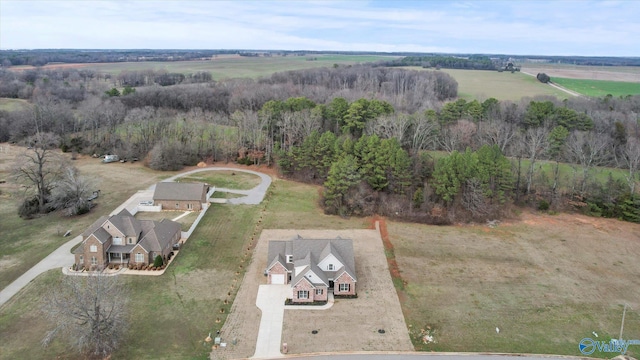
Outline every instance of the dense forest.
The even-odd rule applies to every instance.
[[[426,68],[440,68],[459,69],[482,70],[497,70],[501,63],[500,59],[492,60],[487,56],[472,55],[468,57],[442,56],[409,56],[395,60],[381,63],[381,65],[388,66],[418,66]]]
[[[239,79],[216,82],[204,73],[185,75],[154,71],[126,71],[114,77],[81,69],[0,71],[0,97],[23,99],[30,103],[21,110],[0,112],[0,140],[32,145],[34,136],[44,134],[65,152],[103,155],[109,153],[128,159],[138,158],[154,169],[173,170],[202,161],[235,161],[245,164],[266,164],[277,167],[284,177],[325,186],[321,202],[326,212],[345,216],[377,213],[414,221],[443,224],[459,221],[495,219],[508,214],[515,204],[554,210],[576,210],[591,214],[640,222],[640,200],[635,193],[640,163],[640,96],[592,99],[525,98],[518,102],[489,99],[482,101],[457,99],[457,82],[445,73],[361,65],[282,72],[259,80]],[[598,179],[593,170],[601,166],[624,169],[626,178]]]

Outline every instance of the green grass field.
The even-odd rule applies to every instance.
[[[179,73],[188,74],[202,71],[211,73],[215,80],[234,78],[257,78],[271,75],[275,72],[322,67],[331,67],[335,64],[342,65],[351,65],[359,63],[383,61],[398,58],[389,56],[357,55],[320,55],[298,56],[248,57],[222,55],[209,60],[165,62],[132,62],[64,65],[80,68],[90,69],[101,72],[116,75],[123,71],[162,70]],[[50,65],[51,68],[56,68],[56,65]]]
[[[25,100],[20,99],[4,98],[0,98],[0,110],[9,111],[15,111],[22,110],[30,106],[28,102]]]
[[[615,97],[640,94],[640,83],[614,81],[596,80],[572,79],[567,78],[553,77],[552,82],[568,89],[590,97],[602,97],[609,94]]]
[[[226,188],[240,190],[248,190],[253,188],[260,184],[261,180],[259,176],[248,173],[232,171],[233,170],[218,170],[214,171],[206,171],[197,173],[181,178],[180,181],[189,182],[203,182],[219,188]]]
[[[568,94],[541,83],[531,76],[518,72],[517,73],[477,70],[443,69],[439,70],[425,69],[418,67],[406,67],[410,69],[429,71],[440,71],[445,72],[452,76],[458,83],[458,97],[468,100],[476,99],[482,101],[492,97],[501,100],[519,101],[522,97],[532,97],[540,95],[554,96],[560,99],[568,98]]]

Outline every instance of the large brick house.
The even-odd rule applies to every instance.
[[[207,203],[207,194],[209,190],[209,185],[202,183],[161,182],[156,184],[155,190],[153,195],[154,205],[161,205],[163,210],[171,210],[198,211],[202,209],[202,204]]]
[[[353,244],[352,239],[304,239],[298,236],[290,240],[282,241],[273,240],[269,242],[268,263],[266,271],[268,284],[290,284],[292,291],[292,302],[299,303],[322,301],[327,301],[329,290],[336,296],[345,295],[356,296],[356,280]]]
[[[83,241],[74,251],[76,268],[95,269],[104,268],[110,264],[126,265],[130,263],[137,264],[152,264],[156,256],[160,255],[166,260],[174,245],[181,239],[181,224],[167,219],[159,221],[149,220],[138,220],[125,209],[116,215],[102,217],[95,222],[82,234]]]

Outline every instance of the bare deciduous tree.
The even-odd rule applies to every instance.
[[[527,157],[530,163],[527,173],[527,186],[526,191],[528,195],[530,192],[535,170],[535,164],[541,154],[543,154],[548,146],[548,137],[549,131],[547,127],[541,126],[543,127],[529,128],[524,135],[524,149]]]
[[[45,298],[43,310],[45,316],[55,324],[55,328],[47,333],[42,341],[43,346],[47,346],[56,336],[61,335],[67,338],[75,349],[84,354],[105,357],[112,353],[120,344],[127,329],[128,323],[126,310],[128,298],[126,294],[126,289],[120,282],[118,276],[108,276],[101,274],[94,274],[87,276],[66,276],[60,285]]]
[[[38,202],[38,211],[45,211],[45,205],[51,192],[54,183],[60,176],[63,172],[65,165],[63,159],[55,150],[58,140],[57,136],[49,133],[39,133],[26,141],[29,145],[28,149],[17,156],[12,169],[12,175],[16,181],[23,184],[27,192],[32,192]]]
[[[630,189],[630,193],[633,194],[635,193],[636,180],[636,174],[640,166],[640,142],[635,138],[629,138],[622,151],[622,159],[628,170],[626,177],[627,182]]]
[[[583,195],[586,189],[589,172],[592,167],[601,165],[606,159],[607,154],[607,150],[609,146],[609,138],[600,134],[593,132],[576,131],[571,134],[567,141],[567,151],[570,158],[574,163],[579,164],[582,168],[582,177],[580,190]]]
[[[70,166],[63,170],[62,179],[55,183],[51,194],[51,206],[57,209],[63,210],[67,216],[82,214],[88,212],[90,208],[88,198],[95,188],[94,182],[90,179],[80,174],[77,168]]]

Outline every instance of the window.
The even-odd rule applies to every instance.
[[[144,262],[144,254],[140,253],[136,253],[135,256],[135,261],[139,263],[140,262]]]
[[[97,252],[97,245],[90,245],[90,252],[94,253]]]
[[[322,295],[323,293],[323,289],[316,289],[316,290],[315,294],[318,295]]]
[[[94,256],[92,256],[91,259],[91,265],[97,265],[97,258]]]
[[[189,203],[188,205],[187,203],[187,208],[188,210],[192,210],[193,208],[193,204]]]
[[[83,255],[80,255],[79,258],[79,263],[82,263],[80,264],[84,263],[84,260]]]
[[[175,206],[176,209],[180,208],[179,207],[179,203],[176,203]]]
[[[123,245],[123,239],[119,237],[114,237],[113,240],[113,245]]]
[[[128,244],[133,244],[133,238],[129,237],[128,240]]]
[[[329,271],[333,271],[334,269],[334,265],[332,264],[328,264],[328,269]]]
[[[308,299],[309,297],[309,292],[306,290],[301,290],[299,291],[298,292],[298,299]]]
[[[287,255],[287,263],[292,263],[293,261],[293,255]]]
[[[342,292],[346,292],[350,291],[350,284],[339,284],[339,291]]]

